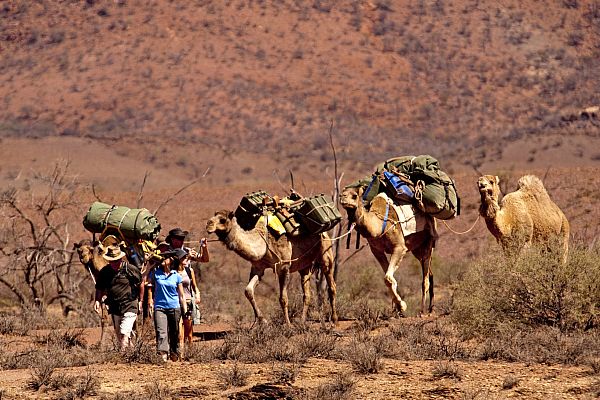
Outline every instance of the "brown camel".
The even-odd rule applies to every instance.
[[[481,198],[480,213],[484,218],[488,229],[500,244],[507,255],[517,255],[525,247],[532,245],[544,246],[550,250],[558,251],[563,262],[567,261],[569,236],[570,229],[568,220],[560,209],[550,198],[540,179],[532,175],[527,175],[520,178],[518,182],[518,190],[504,196],[499,205],[498,200],[501,193],[499,186],[499,177],[485,174],[478,179],[478,187]]]
[[[255,287],[262,278],[266,269],[273,269],[278,279],[280,292],[279,299],[282,309],[285,323],[289,325],[287,288],[291,273],[298,271],[301,276],[303,295],[303,306],[301,320],[305,323],[310,299],[310,281],[311,273],[320,268],[327,281],[329,300],[331,308],[331,320],[336,324],[338,320],[335,302],[336,292],[336,286],[333,275],[333,253],[331,243],[326,232],[319,235],[305,235],[294,237],[283,235],[277,237],[271,233],[261,220],[253,230],[246,231],[239,226],[233,212],[226,210],[216,211],[214,216],[207,221],[206,227],[208,234],[215,233],[219,239],[226,247],[251,263],[249,282],[245,289],[245,295],[252,305],[256,319],[261,322],[266,321],[255,300],[254,293]]]
[[[424,314],[426,294],[429,294],[429,301],[428,312],[432,313],[434,296],[433,277],[431,269],[431,258],[437,236],[435,222],[431,216],[423,215],[426,220],[426,227],[421,231],[405,236],[401,228],[398,224],[398,216],[392,206],[387,209],[388,219],[384,226],[387,204],[386,198],[378,196],[373,199],[368,210],[364,206],[362,199],[363,187],[346,187],[340,195],[340,204],[346,211],[350,222],[356,223],[356,230],[367,239],[371,251],[385,272],[385,283],[389,290],[396,311],[402,316],[406,310],[406,304],[401,298],[397,291],[397,282],[394,275],[407,251],[411,252],[420,262],[422,269],[422,293],[420,314]],[[389,261],[386,254],[390,254]]]

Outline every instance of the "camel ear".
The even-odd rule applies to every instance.
[[[495,176],[494,179],[495,177],[495,183],[498,185],[500,181],[500,180],[499,176]]]
[[[228,219],[231,220],[234,218],[234,213],[233,211],[229,211],[228,214]]]

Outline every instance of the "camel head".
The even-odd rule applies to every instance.
[[[343,189],[340,195],[340,205],[347,211],[354,210],[358,207],[362,197],[363,189],[362,187],[347,187]]]
[[[89,263],[93,260],[93,256],[94,248],[90,240],[85,239],[74,244],[74,249],[77,251],[80,262],[85,265]]]
[[[103,248],[98,244],[94,245],[90,240],[85,239],[74,244],[74,249],[77,251],[80,262],[87,268],[89,268],[92,270],[99,271],[107,264],[106,260],[102,256],[103,252]]]
[[[231,230],[233,225],[234,213],[228,210],[221,210],[216,212],[215,212],[214,216],[207,221],[206,228],[208,234],[214,233],[220,238],[225,237]]]
[[[491,175],[483,175],[478,180],[478,189],[482,198],[489,197],[493,198],[497,200],[499,196],[500,192],[499,182],[499,177]]]

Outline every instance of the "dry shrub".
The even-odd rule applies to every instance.
[[[155,382],[151,384],[144,387],[146,396],[142,397],[149,400],[164,400],[172,398],[172,394],[171,389],[167,386],[159,382]],[[141,396],[138,397],[142,398]]]
[[[475,262],[455,293],[452,314],[454,320],[465,334],[471,336],[492,336],[499,330],[521,329],[525,327],[548,326],[556,327],[563,331],[579,331],[596,326],[600,315],[600,271],[600,251],[596,249],[575,248],[570,253],[568,262],[564,265],[555,257],[548,253],[534,250],[525,252],[517,259],[508,259],[500,255],[491,255]]]
[[[511,389],[515,387],[519,384],[520,380],[519,378],[514,375],[511,374],[506,376],[503,380],[502,385],[502,389],[507,390]]]
[[[62,332],[54,330],[46,335],[38,336],[35,340],[38,344],[42,344],[55,347],[61,349],[69,349],[74,347],[83,348],[87,347],[85,339],[85,333],[83,329],[67,329],[66,331]]]
[[[49,386],[52,381],[52,377],[56,368],[58,365],[58,360],[51,354],[47,352],[38,354],[36,362],[32,367],[30,379],[27,382],[27,387],[32,390],[36,391],[43,387]]]
[[[509,330],[498,330],[494,336],[486,338],[481,346],[479,358],[484,359],[499,359],[509,361],[516,361],[554,364],[559,363],[577,365],[585,363],[592,357],[600,357],[600,336],[596,335],[576,332],[567,333],[561,332],[558,328],[546,327],[537,327],[521,331]]]
[[[368,332],[376,329],[381,326],[382,320],[382,310],[370,307],[368,304],[361,304],[358,308],[356,312],[356,316],[357,320],[353,327],[358,330]]]
[[[400,321],[396,324],[389,326],[390,333],[395,342],[391,349],[390,356],[402,359],[463,359],[469,357],[469,352],[457,331],[453,327],[438,320],[434,322],[410,321]]]
[[[300,338],[294,340],[302,358],[304,360],[311,357],[319,357],[328,358],[332,356],[339,338],[331,333],[322,331],[308,331],[301,335]]]
[[[344,356],[345,360],[349,361],[357,372],[364,374],[371,374],[378,373],[383,366],[382,357],[382,342],[373,339],[366,334],[359,333],[354,335],[344,352]]]
[[[24,320],[19,316],[13,313],[5,312],[0,312],[0,334],[5,335],[11,335],[22,336],[27,334],[29,330]]]
[[[353,378],[351,374],[344,373],[340,374],[336,374],[333,378],[331,382],[318,386],[309,392],[306,397],[307,400],[316,400],[320,399],[337,400],[348,400],[356,398],[354,392],[355,386],[357,381]]]
[[[459,380],[461,380],[461,376],[462,374],[459,367],[454,363],[450,361],[441,361],[435,363],[432,372],[432,376],[434,379],[449,378]]]
[[[284,325],[276,324],[258,324],[249,330],[240,326],[236,327],[233,332],[229,333],[224,339],[223,345],[215,351],[215,358],[223,360],[237,360],[251,362],[286,361],[295,362],[302,358],[302,354],[295,341],[290,340],[293,334],[293,330]]]
[[[281,363],[276,367],[274,364],[273,369],[273,375],[277,383],[285,384],[290,385],[294,383],[300,371],[301,364],[295,363],[287,364]]]
[[[219,347],[212,343],[203,341],[201,342],[193,342],[190,344],[186,345],[184,353],[184,359],[191,362],[198,363],[203,363],[212,361],[216,359],[216,355]]]
[[[132,338],[132,345],[127,348],[123,351],[116,356],[126,363],[157,364],[161,364],[162,360],[157,351],[155,342],[154,331],[152,324],[148,323],[138,324],[136,333]],[[119,349],[119,344],[115,341],[114,345],[115,349]]]
[[[236,361],[231,368],[227,368],[222,370],[218,372],[218,377],[222,384],[223,388],[237,387],[246,386],[250,372],[246,368],[242,366]]]

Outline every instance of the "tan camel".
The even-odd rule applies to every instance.
[[[98,245],[94,246],[92,242],[88,239],[85,239],[73,245],[78,254],[79,260],[90,273],[92,276],[95,284],[99,272],[103,267],[107,265],[107,261],[102,256],[104,250],[102,246]]]
[[[532,245],[540,245],[559,252],[563,262],[567,261],[569,236],[570,229],[568,220],[560,209],[550,198],[540,179],[532,175],[527,175],[520,178],[518,182],[518,190],[504,196],[499,205],[498,200],[501,193],[499,186],[499,177],[485,174],[478,179],[478,187],[481,198],[480,213],[484,218],[488,229],[501,245],[507,255],[516,255],[525,247]]]
[[[245,294],[252,306],[256,319],[261,322],[266,321],[255,300],[254,293],[255,287],[262,278],[266,269],[273,269],[278,279],[280,292],[279,299],[285,322],[289,325],[287,288],[291,273],[298,271],[300,273],[303,293],[303,306],[301,320],[305,323],[310,299],[310,278],[313,271],[320,269],[325,276],[328,286],[328,293],[331,310],[331,320],[336,324],[338,320],[335,301],[336,295],[336,286],[333,275],[333,253],[331,244],[326,233],[318,235],[305,235],[294,237],[283,236],[275,237],[261,221],[253,230],[246,231],[239,226],[233,212],[226,210],[216,211],[214,216],[207,221],[206,228],[209,234],[215,233],[219,239],[226,247],[251,263],[249,282],[245,289]]]
[[[394,275],[407,251],[411,252],[419,260],[422,270],[422,283],[421,314],[425,313],[425,301],[428,293],[429,297],[428,313],[432,313],[434,296],[433,277],[431,269],[431,259],[433,250],[437,237],[435,221],[431,216],[425,215],[426,225],[424,230],[405,236],[397,223],[399,219],[394,209],[389,207],[387,220],[384,225],[387,203],[383,197],[375,197],[371,203],[369,210],[366,210],[362,200],[363,187],[346,187],[340,195],[340,204],[346,211],[350,222],[356,223],[356,230],[367,239],[370,249],[385,273],[384,281],[388,288],[396,311],[403,315],[406,310],[406,304],[401,298],[397,291],[397,282]],[[386,254],[390,254],[389,261]]]

